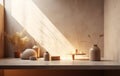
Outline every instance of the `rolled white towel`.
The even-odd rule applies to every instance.
[[[35,50],[31,49],[26,49],[21,55],[21,59],[30,59],[28,58],[35,56],[33,57],[37,57],[37,52]]]

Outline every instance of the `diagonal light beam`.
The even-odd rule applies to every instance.
[[[55,26],[45,15],[34,3],[32,0],[12,0],[12,12],[11,12],[13,17],[20,23],[22,27],[24,27],[31,36],[43,47],[52,55],[59,55],[61,56],[66,55],[72,52],[73,50],[74,52],[74,47],[72,45],[63,35]]]

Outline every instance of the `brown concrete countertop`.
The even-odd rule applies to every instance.
[[[120,69],[120,63],[109,60],[96,61],[82,60],[68,60],[52,61],[45,61],[41,58],[35,61],[29,60],[23,60],[19,58],[3,58],[5,59],[0,59],[0,69],[51,69],[49,70],[53,69],[57,69],[60,70],[58,69],[72,70],[70,69],[75,70],[106,70],[113,69],[111,70],[116,69]]]

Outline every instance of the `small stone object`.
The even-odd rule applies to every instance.
[[[50,56],[48,52],[45,52],[44,55],[44,61],[49,61],[50,60]]]
[[[89,60],[92,61],[100,61],[101,59],[100,52],[100,48],[96,45],[94,45],[89,51]]]

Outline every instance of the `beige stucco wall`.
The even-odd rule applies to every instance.
[[[20,1],[19,4],[14,7],[13,6],[15,5],[13,0],[5,0],[6,15],[5,17],[6,25],[6,29],[5,29],[9,34],[13,34],[16,31],[18,31],[22,29],[22,26],[28,25],[32,25],[31,24],[30,22],[33,20],[28,21],[33,18],[30,18],[29,14],[33,16],[31,17],[34,17],[33,22],[34,20],[33,25],[38,25],[38,28],[41,24],[39,23],[40,17],[37,11],[32,11],[32,14],[31,12],[25,13],[26,12],[34,9],[30,9],[28,10],[26,6],[27,5],[29,6],[29,3],[26,1],[32,1],[32,2],[49,20],[57,29],[62,35],[74,48],[74,49],[77,48],[81,50],[82,51],[88,51],[91,46],[96,42],[99,41],[99,43],[98,45],[100,46],[102,53],[103,51],[103,45],[104,47],[103,38],[99,40],[98,35],[105,33],[104,32],[104,25],[103,27],[104,19],[103,17],[104,13],[104,5],[103,0],[18,0],[16,1]],[[53,38],[52,42],[55,42],[52,47],[53,49],[56,48],[53,52],[56,50],[60,53],[61,51],[64,52],[67,46],[69,46],[68,44],[63,41],[61,37],[59,37],[57,33],[49,31],[50,32],[52,32],[49,34],[55,35]],[[12,46],[6,42],[6,56],[12,56],[12,53],[13,49],[11,49]],[[88,37],[88,34],[92,35],[92,39],[91,41]],[[65,44],[63,45],[62,47],[61,43],[57,43],[57,44],[55,43],[60,41]],[[13,8],[20,9],[15,11]],[[50,42],[44,42],[44,41],[42,42],[46,44]],[[20,6],[21,3],[22,5],[23,6],[19,7],[16,6]],[[20,15],[20,17],[16,18],[18,15]],[[16,20],[18,19],[21,19],[21,21]],[[51,45],[51,43],[48,45],[47,46]],[[22,25],[21,27],[21,23],[22,21]],[[27,22],[24,21],[28,20]],[[42,34],[46,35],[43,33],[42,33]],[[42,36],[38,37],[41,38],[41,37]],[[14,10],[15,12],[12,11]],[[46,38],[48,37],[47,35]],[[52,38],[51,35],[50,37]],[[93,43],[88,43],[91,42]],[[64,45],[66,46],[65,48]],[[32,7],[30,6],[32,8],[34,7]],[[14,15],[15,13],[15,17]],[[50,39],[49,41],[51,41]]]
[[[119,57],[120,51],[119,53],[120,49],[120,40],[119,36],[120,38],[119,32],[120,34],[120,14],[119,16],[120,10],[120,0],[105,0],[105,2],[104,7],[105,5],[104,10],[104,21],[105,19],[104,24],[105,38],[104,42],[105,40],[105,52],[104,50],[105,54],[105,57],[109,59],[112,59],[118,61],[120,60],[120,55]]]

